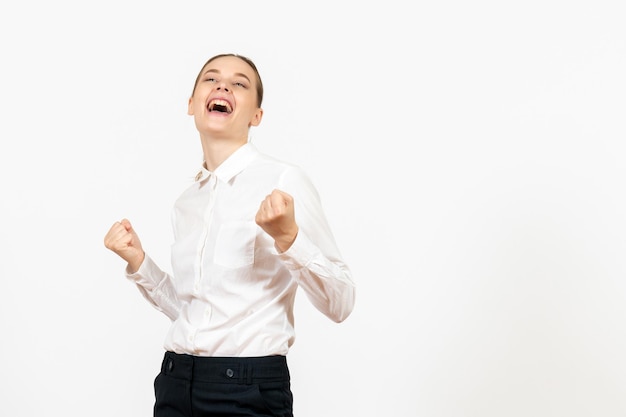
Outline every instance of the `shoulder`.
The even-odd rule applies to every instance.
[[[261,170],[274,173],[283,177],[283,176],[308,179],[307,173],[298,165],[288,161],[266,154],[259,152],[253,163],[248,167],[253,170]]]

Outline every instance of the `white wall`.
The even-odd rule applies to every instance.
[[[0,83],[0,176],[1,180],[0,301],[0,416],[78,415],[131,417],[152,415],[152,382],[159,365],[168,320],[151,308],[122,276],[123,263],[101,243],[111,223],[122,217],[130,217],[152,257],[169,269],[170,207],[201,161],[199,139],[185,106],[196,74],[208,56],[225,51],[249,55],[257,64],[266,84],[265,119],[251,134],[260,150],[302,165],[316,182],[341,249],[359,286],[354,315],[338,326],[314,310],[302,296],[297,299],[297,341],[289,355],[297,417],[370,416],[486,417],[541,416],[622,416],[626,414],[626,246],[625,193],[626,31],[619,1],[433,2],[265,2],[78,2],[5,2],[0,8],[1,70]]]

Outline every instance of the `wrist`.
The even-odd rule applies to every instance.
[[[298,229],[296,227],[296,231],[294,233],[288,234],[277,239],[275,239],[275,246],[278,251],[282,253],[286,251],[292,246],[296,239],[298,233]]]
[[[138,271],[142,264],[145,258],[145,253],[141,251],[141,254],[136,257],[132,259],[128,260],[127,271],[131,274],[135,273]]]

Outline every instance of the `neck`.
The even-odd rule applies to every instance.
[[[243,138],[239,140],[213,139],[201,137],[201,141],[206,168],[210,171],[214,171],[220,165],[239,148],[248,142],[247,138]]]

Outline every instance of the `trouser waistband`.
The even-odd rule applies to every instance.
[[[247,384],[253,384],[276,381],[288,381],[290,377],[286,357],[281,355],[257,357],[204,357],[166,352],[163,359],[161,372],[172,377],[192,381],[226,383]]]

